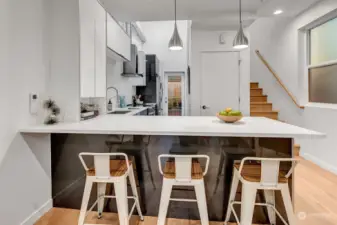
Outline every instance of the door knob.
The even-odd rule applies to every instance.
[[[202,109],[205,109],[203,110],[210,108],[206,106],[204,105],[203,104]]]

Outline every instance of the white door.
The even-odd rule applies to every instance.
[[[239,52],[201,52],[201,104],[200,108],[202,116],[215,116],[217,112],[229,107],[233,108],[235,110],[240,110],[239,106],[240,96],[239,84],[240,80],[239,63]]]

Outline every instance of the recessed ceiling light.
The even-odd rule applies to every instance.
[[[283,13],[283,10],[276,10],[275,12],[274,10],[274,15],[278,15]]]

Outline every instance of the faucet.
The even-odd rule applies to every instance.
[[[108,92],[108,90],[113,89],[116,91],[116,96],[115,96],[117,101],[117,105],[119,105],[119,93],[118,89],[112,86],[110,87],[108,87],[106,91]],[[111,99],[110,97],[109,101]]]

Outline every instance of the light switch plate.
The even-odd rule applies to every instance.
[[[29,96],[29,100],[30,114],[35,115],[38,113],[39,105],[39,98],[38,94],[32,93]]]

